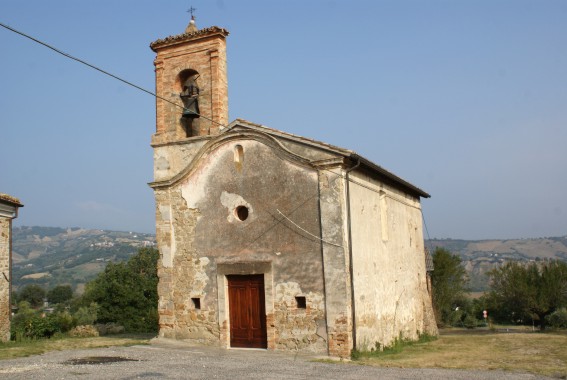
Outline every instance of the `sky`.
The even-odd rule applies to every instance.
[[[0,0],[0,22],[148,90],[154,91],[153,53],[148,44],[160,38],[183,33],[190,17],[186,10],[194,6],[198,28],[218,26],[228,29],[227,47],[230,121],[238,118],[351,149],[431,194],[431,198],[421,200],[428,237],[477,240],[567,236],[567,1],[561,0],[413,0],[328,1],[146,0]],[[0,192],[16,196],[25,204],[13,225],[77,227],[154,233],[155,203],[149,183],[153,180],[151,136],[155,131],[155,101],[152,96],[69,59],[0,26]]]

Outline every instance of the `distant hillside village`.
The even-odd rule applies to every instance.
[[[137,252],[139,248],[156,247],[155,235],[146,233],[83,229],[78,227],[70,228],[48,227],[15,227],[13,231],[13,285],[16,290],[24,285],[32,283],[44,286],[48,288],[62,284],[71,284],[79,293],[86,283],[102,271],[108,262],[123,262]]]

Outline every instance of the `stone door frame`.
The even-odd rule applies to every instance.
[[[257,275],[262,274],[264,277],[264,293],[266,320],[267,346],[268,350],[275,350],[275,327],[273,326],[274,312],[274,290],[272,264],[271,262],[221,262],[217,264],[217,283],[218,305],[218,316],[220,335],[220,346],[224,348],[231,348],[230,341],[230,324],[228,284],[227,275]]]

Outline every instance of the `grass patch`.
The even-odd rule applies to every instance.
[[[369,358],[397,354],[402,352],[404,348],[418,344],[421,344],[433,341],[438,337],[425,334],[424,335],[420,335],[418,340],[416,341],[405,339],[404,340],[401,336],[394,341],[390,346],[382,347],[380,343],[376,343],[374,348],[369,351],[363,351],[353,350],[350,357],[354,360],[360,360],[364,358]]]
[[[61,337],[49,339],[25,340],[0,343],[0,360],[39,355],[51,351],[73,350],[95,348],[117,346],[125,346],[149,344],[149,340],[155,336],[155,334],[139,334],[135,335],[129,334],[121,334],[119,335],[83,338],[79,338]]]
[[[400,348],[384,354],[363,355],[355,359],[360,363],[384,367],[439,368],[462,369],[497,370],[525,372],[567,379],[567,336],[566,332],[534,333],[492,333],[481,331],[474,333],[440,335],[437,340],[419,344],[405,344]]]

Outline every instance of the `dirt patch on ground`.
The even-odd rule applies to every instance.
[[[127,358],[123,357],[109,356],[92,356],[88,357],[71,359],[62,364],[75,365],[83,365],[87,364],[90,365],[105,364],[122,362],[129,361],[139,361],[141,360]]]

